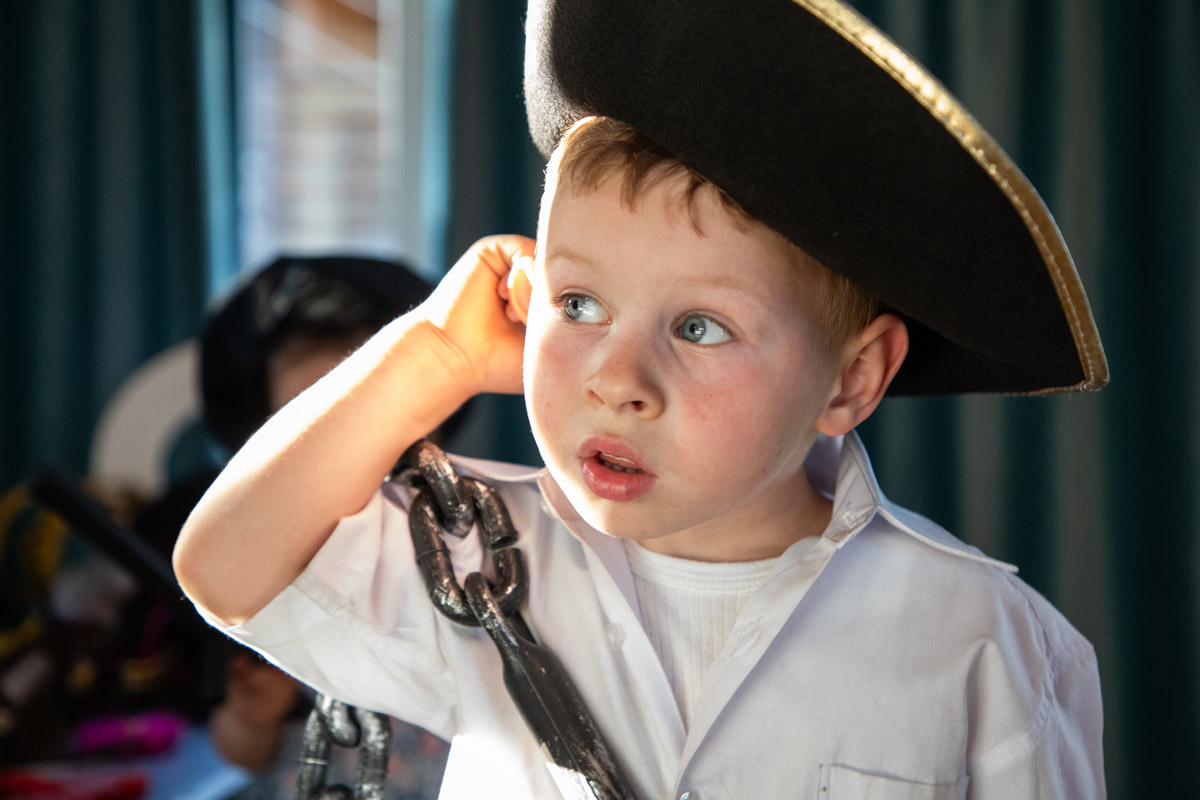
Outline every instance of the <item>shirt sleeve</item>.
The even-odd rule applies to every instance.
[[[241,625],[231,626],[210,622],[308,685],[339,700],[407,720],[447,739],[453,735],[456,695],[452,671],[448,669],[441,648],[442,622],[429,600],[414,557],[407,517],[394,487],[385,487],[358,513],[341,521],[303,573],[256,615]],[[469,560],[473,555],[468,552],[455,557]]]
[[[1051,663],[1046,693],[1024,747],[1003,763],[993,764],[970,775],[967,797],[973,800],[1010,800],[1014,798],[1097,800],[1105,797],[1102,745],[1103,713],[1097,664],[1093,648],[1081,636],[1077,643]]]

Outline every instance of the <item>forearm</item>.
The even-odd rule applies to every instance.
[[[431,324],[406,317],[391,323],[348,359],[270,419],[234,457],[192,513],[176,545],[175,564],[181,585],[192,599],[222,621],[233,625],[248,619],[298,576],[332,531],[339,519],[361,510],[403,450],[440,423],[472,394],[469,367],[454,348]]]

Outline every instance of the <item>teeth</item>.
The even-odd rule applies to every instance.
[[[620,457],[609,456],[608,454],[598,454],[599,460],[608,468],[621,473],[642,473],[643,470],[630,466],[626,466],[615,463],[615,459]],[[620,459],[631,464],[628,459]]]

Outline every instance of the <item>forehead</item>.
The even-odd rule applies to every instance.
[[[633,159],[633,156],[601,151],[576,159],[566,152],[552,161],[543,200],[543,208],[559,195],[572,196],[584,195],[604,187],[619,187],[620,201],[631,210],[636,210],[649,195],[672,210],[684,213],[697,232],[703,232],[700,216],[718,212],[728,221],[744,229],[761,226],[721,191],[677,160],[664,158],[637,164],[620,159]]]
[[[805,280],[798,251],[787,239],[766,226],[732,211],[722,200],[718,190],[707,184],[696,186],[678,172],[652,176],[632,195],[627,189],[624,171],[614,168],[594,186],[577,185],[566,179],[547,181],[538,229],[538,253],[550,259],[566,254],[591,262],[605,263],[618,272],[653,264],[680,277],[704,275],[708,282],[734,287],[751,280],[767,284],[766,290],[803,289]]]

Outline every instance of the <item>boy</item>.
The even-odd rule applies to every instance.
[[[442,796],[555,797],[557,790],[503,685],[498,658],[485,633],[451,624],[432,610],[415,565],[406,519],[407,492],[377,484],[407,446],[477,391],[524,391],[544,472],[464,460],[463,467],[497,485],[519,531],[530,574],[525,620],[565,665],[640,797],[1102,797],[1098,682],[1092,649],[1051,606],[999,564],[882,497],[853,428],[871,413],[900,372],[911,342],[922,359],[940,350],[915,313],[884,289],[885,311],[809,248],[748,215],[726,187],[739,185],[736,169],[717,186],[692,169],[704,153],[666,152],[644,134],[653,124],[587,117],[572,124],[551,158],[536,245],[514,236],[483,240],[460,260],[424,305],[396,321],[271,420],[238,454],[190,520],[175,556],[181,583],[212,620],[320,689],[349,702],[403,717],[454,740]],[[605,112],[606,98],[573,91],[570,78],[598,66],[541,60],[571,102]],[[971,356],[943,356],[917,362],[910,389],[925,376],[950,381]],[[972,378],[1019,388],[1029,365],[1016,359]],[[449,542],[460,573],[479,568],[482,556],[475,538]],[[605,4],[605,12],[637,18],[639,5]],[[533,31],[553,16],[530,9]],[[551,24],[548,42],[566,41]]]

